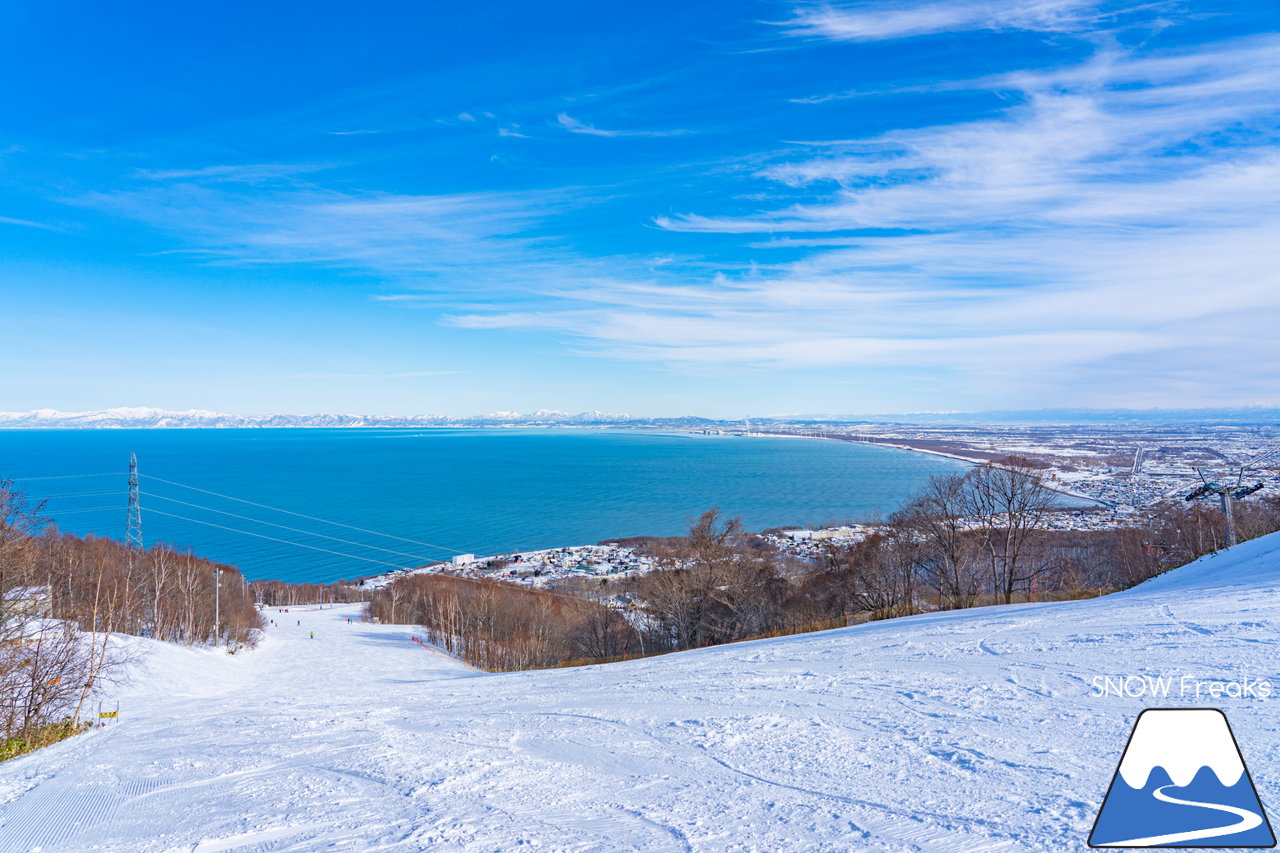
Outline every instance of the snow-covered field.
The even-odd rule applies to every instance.
[[[1280,685],[1280,536],[1271,536],[1195,563],[1128,592],[1093,601],[1002,607],[923,616],[824,633],[734,645],[603,667],[498,675],[480,675],[410,642],[408,628],[345,623],[356,607],[279,614],[260,649],[233,656],[151,644],[147,671],[121,692],[119,722],[0,767],[0,849],[7,851],[162,851],[673,850],[850,851],[1082,850],[1136,714],[1145,706],[1212,705],[1226,710],[1265,805],[1280,809],[1280,698],[1180,697],[1133,698],[1096,695],[1094,677],[1139,674],[1222,681],[1265,678]]]

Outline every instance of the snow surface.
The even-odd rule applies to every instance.
[[[233,851],[791,850],[1081,851],[1135,719],[1146,706],[1218,706],[1226,711],[1264,804],[1280,805],[1280,699],[1102,696],[1094,677],[1137,674],[1217,680],[1267,678],[1280,687],[1280,536],[1272,536],[1199,561],[1125,593],[1091,601],[987,608],[873,623],[838,631],[726,646],[601,667],[495,675],[479,674],[409,641],[409,628],[346,623],[356,606],[279,614],[259,649],[234,655],[130,640],[149,651],[146,670],[119,694],[120,721],[0,766],[0,849],[7,851]]]

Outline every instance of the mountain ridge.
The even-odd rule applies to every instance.
[[[617,426],[694,426],[726,423],[692,416],[668,418],[648,418],[595,410],[573,414],[557,410],[541,409],[527,414],[503,411],[468,416],[420,415],[367,415],[346,413],[284,414],[241,415],[196,409],[179,411],[148,407],[116,407],[106,409],[75,412],[66,412],[47,408],[24,412],[0,412],[0,428],[17,429],[97,428],[102,429],[191,428],[399,428],[467,426]]]
[[[811,413],[779,414],[741,418],[712,418],[692,415],[651,417],[596,410],[574,413],[544,408],[528,413],[502,411],[462,416],[429,414],[393,415],[334,413],[241,415],[201,409],[175,410],[141,406],[70,412],[44,408],[23,412],[0,412],[0,429],[93,428],[397,428],[469,426],[626,426],[631,427],[744,429],[785,424],[871,424],[931,426],[1016,424],[1033,425],[1103,424],[1112,426],[1160,423],[1228,424],[1280,424],[1280,409],[1260,406],[1229,408],[1171,409],[1074,409],[996,410],[977,412],[931,412],[855,414]]]

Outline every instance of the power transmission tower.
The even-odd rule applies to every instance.
[[[130,459],[128,482],[128,508],[126,538],[126,546],[131,554],[135,552],[141,552],[144,548],[139,498],[139,485],[136,453],[131,452]]]

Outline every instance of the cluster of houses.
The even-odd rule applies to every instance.
[[[630,548],[610,545],[587,545],[478,557],[470,553],[455,555],[449,562],[391,572],[362,580],[357,586],[367,589],[383,588],[401,577],[425,573],[444,573],[466,577],[495,578],[531,586],[542,586],[556,580],[577,576],[609,578],[644,573],[656,567],[655,559],[638,554]]]
[[[656,561],[652,558],[638,554],[630,548],[610,545],[586,545],[517,553],[464,561],[454,560],[455,573],[477,577],[499,577],[505,580],[532,586],[541,586],[553,581],[574,576],[607,577],[622,577],[647,572],[656,567]]]
[[[812,529],[788,529],[776,534],[766,534],[762,537],[768,542],[781,554],[806,560],[816,560],[826,547],[852,545],[863,540],[873,532],[873,528],[862,525],[846,525],[836,527]]]

